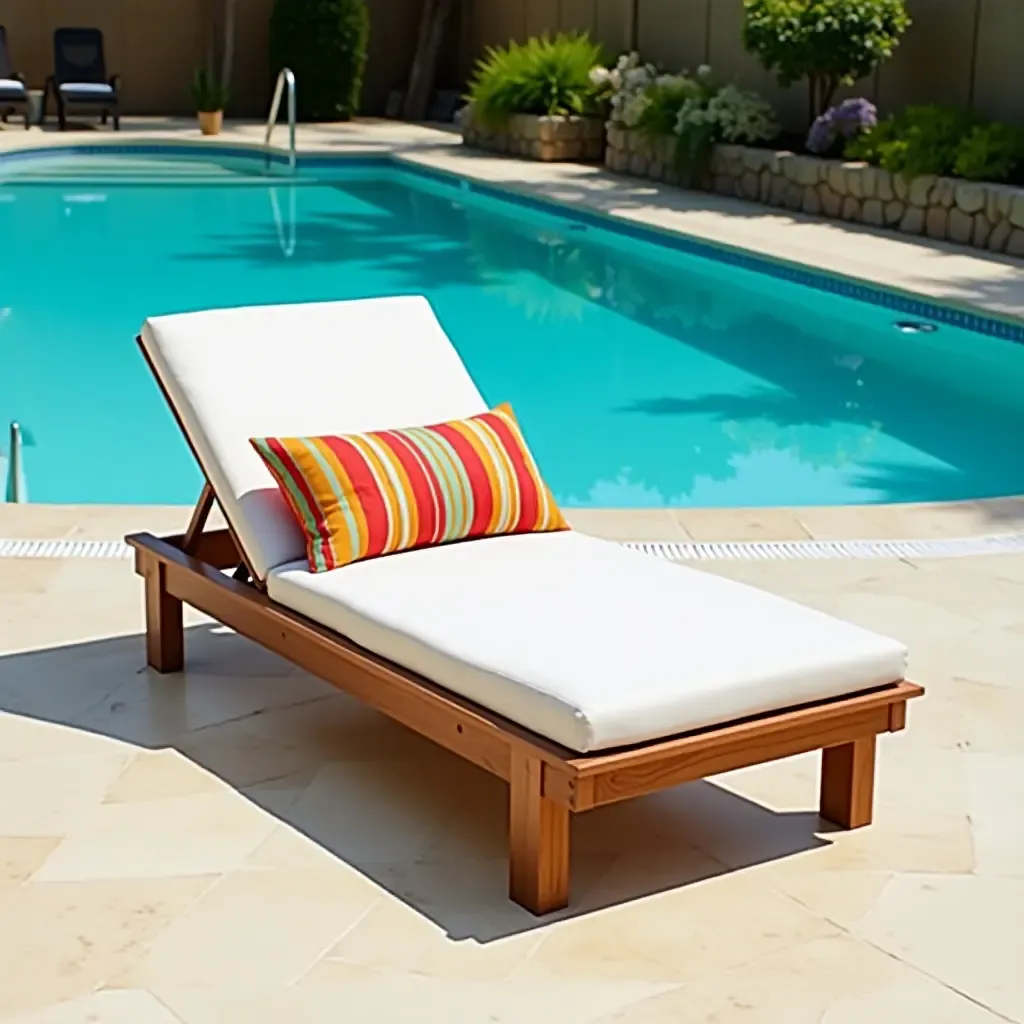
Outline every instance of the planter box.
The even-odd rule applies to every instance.
[[[495,130],[485,127],[474,121],[471,107],[465,107],[459,117],[464,144],[477,148],[520,156],[542,161],[600,161],[604,150],[604,122],[598,117],[514,115],[503,129]]]
[[[797,212],[868,225],[1024,257],[1024,188],[924,175],[911,180],[863,163],[853,163],[743,146],[722,145],[715,148],[710,172],[700,184],[706,190]],[[651,142],[635,132],[613,125],[608,125],[605,163],[609,170],[673,184],[680,180],[673,158],[673,139]]]

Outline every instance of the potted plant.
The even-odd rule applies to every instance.
[[[228,89],[209,69],[201,68],[196,71],[191,87],[192,96],[197,111],[201,133],[205,135],[216,135],[221,132],[223,124],[223,114],[228,98]]]
[[[603,147],[606,83],[591,74],[602,65],[602,48],[584,35],[559,34],[552,38],[545,35],[520,44],[511,41],[507,47],[491,47],[478,63],[459,119],[464,142],[480,148],[518,154],[541,160],[600,159]]]

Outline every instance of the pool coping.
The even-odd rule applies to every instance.
[[[669,191],[700,200],[702,206],[723,207],[721,198],[643,183],[645,218],[634,208],[619,209],[607,202],[607,192],[623,184],[619,176],[585,165],[529,165],[529,178],[501,179],[500,169],[510,164],[520,173],[524,161],[466,150],[447,133],[408,126],[437,137],[415,144],[374,145],[339,153],[323,146],[299,145],[299,161],[305,164],[374,162],[407,168],[447,182],[466,180],[481,194],[541,207],[546,212],[558,211],[650,241],[885,306],[908,313],[1024,343],[1024,316],[985,304],[910,290],[857,274],[855,268],[836,269],[789,256],[688,231],[672,224],[674,208],[666,205],[661,223],[649,222],[660,194]],[[653,542],[907,540],[1003,535],[1024,530],[1023,496],[946,502],[833,506],[736,508],[566,509],[567,516],[579,529],[615,540]],[[0,505],[0,536],[43,540],[82,534],[77,518],[96,539],[111,540],[110,531],[99,526],[128,518],[135,522],[175,520],[191,507],[91,506]],[[28,133],[29,137],[0,147],[0,164],[41,154],[122,151],[207,150],[226,156],[265,156],[278,165],[286,161],[285,151],[252,140],[187,138],[105,136],[81,142]],[[586,188],[566,186],[581,176],[608,187],[590,194]],[[894,240],[932,255],[951,246]],[[990,260],[971,254],[974,259],[1007,266],[1007,258]],[[863,235],[863,229],[838,226],[852,235]],[[731,199],[727,205],[752,206]]]

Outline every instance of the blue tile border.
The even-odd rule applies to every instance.
[[[299,170],[359,165],[361,169],[395,169],[496,200],[606,230],[637,240],[819,290],[887,308],[920,319],[933,321],[986,335],[1024,344],[1024,324],[897,292],[760,255],[631,222],[602,213],[468,179],[452,173],[377,154],[304,153],[297,156]],[[123,144],[119,142],[46,147],[0,153],[0,165],[47,156],[99,155],[113,153],[128,155],[194,155],[200,152],[219,158],[249,159],[264,164],[287,165],[288,157],[279,151],[267,152],[247,144],[220,146],[197,142],[191,144],[159,143]]]
[[[649,243],[845,297],[885,307],[920,319],[933,321],[1024,344],[1024,323],[1017,323],[934,302],[926,299],[886,290],[868,284],[747,252],[698,240],[691,237],[641,225],[596,212],[469,181],[469,190],[493,199],[513,203],[548,214],[553,214]]]

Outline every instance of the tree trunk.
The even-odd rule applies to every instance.
[[[423,120],[426,114],[436,74],[437,61],[444,38],[444,29],[450,15],[455,8],[456,0],[424,0],[416,49],[402,111],[404,119],[412,121]]]
[[[224,0],[224,26],[221,74],[221,84],[226,87],[230,87],[232,76],[235,51],[235,29],[237,0]]]

